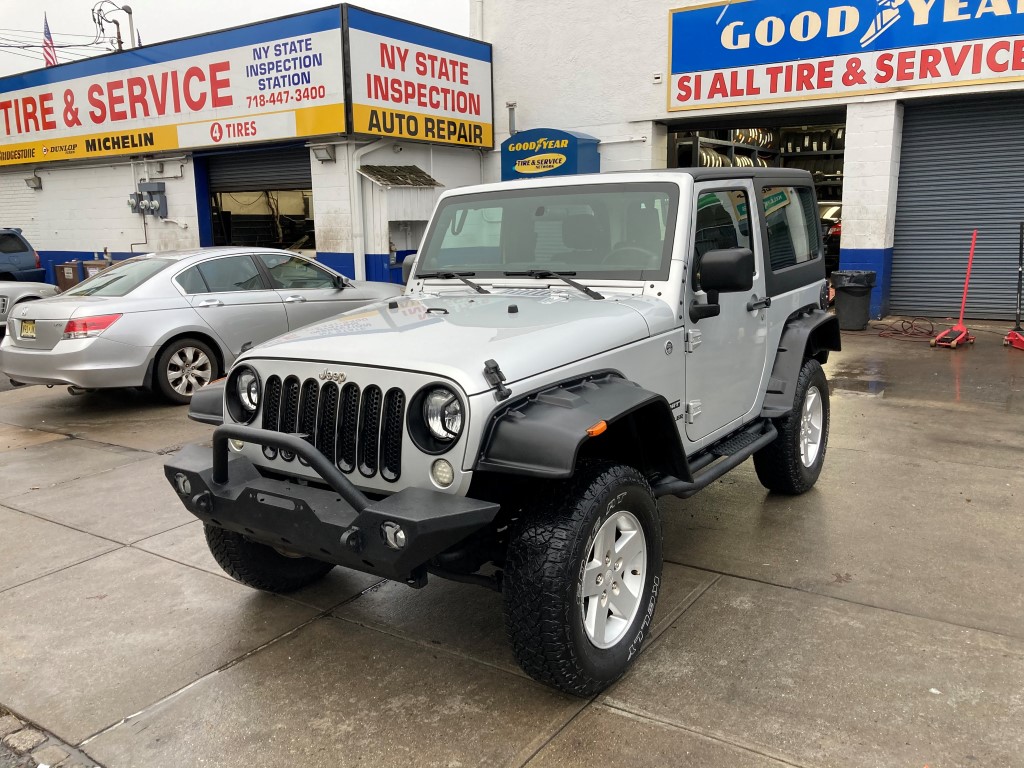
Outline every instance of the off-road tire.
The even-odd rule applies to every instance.
[[[574,695],[589,696],[602,690],[622,676],[637,657],[644,639],[649,635],[661,581],[662,565],[662,529],[656,501],[644,476],[633,467],[602,463],[584,468],[552,494],[547,494],[548,504],[525,513],[513,526],[503,579],[504,616],[508,638],[520,666],[534,679]],[[605,650],[592,643],[583,624],[583,576],[596,535],[606,521],[621,511],[629,512],[640,523],[646,547],[644,579],[635,616],[615,644]]]
[[[173,356],[183,349],[192,348],[204,354],[209,362],[208,374],[203,376],[206,384],[218,378],[219,374],[218,358],[208,344],[195,338],[182,338],[172,342],[160,352],[157,358],[153,372],[153,383],[156,391],[171,402],[179,404],[188,404],[191,400],[191,395],[182,394],[175,389],[168,377],[168,366]]]
[[[792,411],[786,416],[774,420],[774,424],[779,433],[777,439],[754,454],[754,464],[757,476],[762,485],[770,491],[792,495],[799,495],[811,489],[819,477],[825,459],[830,422],[829,394],[827,380],[821,366],[816,360],[806,359],[803,364],[797,382]],[[810,466],[805,466],[801,456],[801,432],[805,401],[811,388],[816,390],[822,406],[822,416],[820,444],[816,457]]]
[[[238,581],[256,589],[277,593],[291,592],[317,581],[333,569],[332,564],[305,557],[289,557],[281,554],[273,548],[250,540],[240,534],[205,524],[205,535],[212,555],[225,572]]]

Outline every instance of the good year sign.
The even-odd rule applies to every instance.
[[[815,3],[810,0],[733,0],[670,12],[671,77],[668,107],[669,111],[936,88],[1024,79],[1024,0],[853,0],[831,3]]]

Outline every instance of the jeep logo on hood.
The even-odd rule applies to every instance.
[[[347,378],[345,373],[339,372],[333,372],[326,368],[321,372],[319,373],[318,378],[322,381],[332,381],[340,383],[344,382]]]

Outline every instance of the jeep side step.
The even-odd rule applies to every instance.
[[[690,464],[695,479],[691,482],[672,477],[664,477],[652,484],[652,489],[656,497],[671,495],[681,498],[688,498],[715,481],[742,463],[759,450],[774,441],[779,434],[771,421],[765,419],[711,446],[692,460]]]

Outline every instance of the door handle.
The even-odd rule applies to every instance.
[[[293,295],[285,298],[284,301],[287,303],[300,303],[308,301],[304,296]]]
[[[198,303],[196,306],[201,308],[208,307],[216,307],[223,306],[223,302],[217,299],[207,299]]]
[[[770,297],[767,296],[760,299],[755,299],[747,303],[747,312],[753,312],[770,307],[772,302]]]

